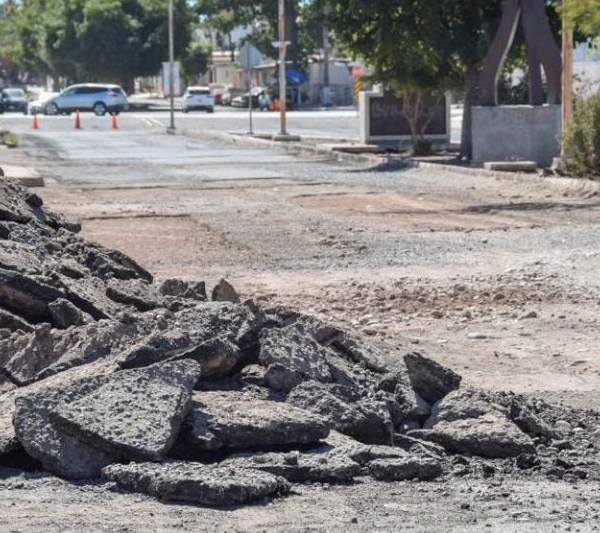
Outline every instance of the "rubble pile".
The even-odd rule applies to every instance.
[[[597,473],[592,430],[598,427],[596,414],[575,415],[513,395],[461,388],[461,376],[419,353],[401,354],[392,346],[368,344],[362,337],[289,308],[264,306],[241,299],[230,284],[222,280],[207,297],[205,284],[173,280],[155,284],[150,274],[126,255],[80,239],[78,225],[46,209],[38,196],[3,179],[0,196],[0,465],[15,467],[31,464],[67,479],[106,478],[124,490],[144,492],[161,498],[215,505],[239,504],[291,492],[294,483],[350,483],[359,475],[387,481],[441,479],[451,475],[542,472],[552,476],[580,479]]]

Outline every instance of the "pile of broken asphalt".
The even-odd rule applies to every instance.
[[[104,478],[118,490],[143,492],[159,498],[213,505],[239,504],[288,494],[296,483],[351,483],[356,479],[443,481],[450,476],[542,476],[575,482],[600,478],[598,456],[600,425],[596,411],[577,411],[510,394],[462,388],[460,375],[419,353],[402,354],[393,344],[372,344],[356,334],[290,308],[243,301],[224,279],[207,295],[205,283],[172,279],[155,284],[152,275],[127,256],[80,238],[79,225],[46,208],[39,196],[2,177],[0,193],[0,476],[2,467],[40,469],[68,479]]]

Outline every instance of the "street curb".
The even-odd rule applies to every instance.
[[[275,141],[268,139],[253,137],[247,135],[234,133],[226,133],[213,130],[195,131],[183,129],[178,129],[177,133],[193,138],[202,138],[221,141],[236,145],[249,146],[260,148],[267,148],[283,150],[293,155],[309,154],[323,156],[342,162],[379,164],[386,163],[387,159],[379,155],[369,154],[354,154],[337,151],[332,150],[326,146],[316,144],[312,146],[301,141]],[[338,143],[344,139],[337,139]]]
[[[359,163],[367,163],[375,165],[384,165],[401,169],[414,168],[436,170],[483,178],[502,179],[521,182],[526,181],[543,185],[548,185],[554,189],[581,194],[594,194],[600,192],[600,182],[596,181],[563,177],[544,177],[533,173],[498,171],[493,171],[482,168],[467,167],[407,159],[394,158],[387,155],[347,153],[333,150],[326,145],[310,144],[303,142],[287,142],[275,141],[241,134],[211,130],[206,130],[201,132],[188,130],[178,130],[178,133],[191,137],[218,140],[232,144],[266,148],[281,149],[293,155],[309,154],[327,156],[340,162]],[[336,139],[338,143],[345,139]],[[316,141],[316,137],[309,138]]]
[[[551,176],[540,176],[537,174],[521,172],[493,171],[481,168],[471,168],[412,160],[406,164],[414,168],[433,169],[485,178],[502,179],[517,181],[526,181],[549,185],[555,188],[565,191],[569,191],[581,193],[595,193],[600,192],[600,182],[591,180]]]

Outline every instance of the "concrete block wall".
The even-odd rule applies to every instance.
[[[561,129],[561,107],[557,105],[531,106],[519,106],[473,107],[473,158],[475,162],[525,160],[534,161],[540,166],[551,166],[553,158],[560,156],[559,136]]]

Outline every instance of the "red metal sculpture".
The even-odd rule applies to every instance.
[[[544,97],[542,79],[542,66],[546,75],[547,87],[547,104],[561,104],[561,78],[562,62],[559,48],[552,34],[545,9],[544,0],[504,0],[503,15],[498,32],[487,55],[479,83],[478,106],[498,106],[497,93],[498,79],[507,54],[513,41],[519,20],[521,18],[525,34],[530,85],[530,105],[544,105]]]

